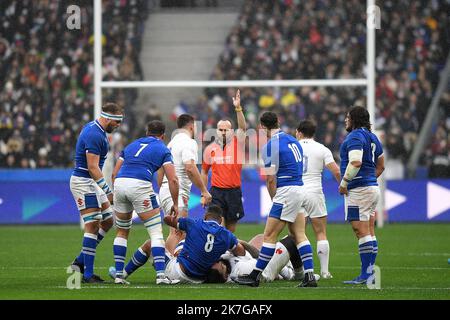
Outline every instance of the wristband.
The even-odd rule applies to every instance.
[[[104,191],[106,195],[110,194],[112,192],[108,185],[103,177],[101,178],[100,179],[96,181],[97,185]]]
[[[242,107],[238,107],[240,108],[235,108],[236,113],[237,112],[239,112],[243,111]]]

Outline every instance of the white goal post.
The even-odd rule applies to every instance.
[[[248,80],[226,81],[102,81],[102,0],[94,0],[94,86],[95,92],[94,115],[96,118],[100,115],[102,102],[102,88],[164,88],[187,87],[200,87],[204,88],[221,87],[308,87],[319,86],[323,87],[356,86],[365,86],[367,91],[367,108],[375,128],[375,27],[368,21],[373,18],[371,12],[375,7],[375,0],[367,0],[367,8],[366,12],[368,15],[366,26],[367,39],[366,44],[366,70],[367,78],[359,79],[322,79],[300,80]],[[383,227],[384,221],[384,204],[385,186],[384,179],[380,178],[384,180],[380,184],[382,201],[379,201],[377,224],[378,227]]]

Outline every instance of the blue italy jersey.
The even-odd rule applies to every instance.
[[[362,150],[363,152],[362,165],[357,175],[348,185],[348,190],[359,187],[370,186],[377,186],[376,167],[377,160],[383,153],[383,149],[381,144],[376,135],[365,128],[359,128],[350,132],[341,146],[340,151],[341,162],[340,166],[341,176],[343,176],[349,161],[349,151],[354,150]]]
[[[171,152],[162,141],[154,137],[141,137],[130,144],[121,152],[121,157],[124,161],[118,173],[117,178],[132,178],[151,182],[153,174],[166,163],[173,163]]]
[[[299,142],[292,136],[281,131],[271,137],[270,141],[263,147],[262,156],[265,168],[275,167],[277,180],[277,188],[288,186],[299,186],[303,185],[302,177],[303,169],[303,151]]]
[[[178,228],[186,232],[186,237],[184,246],[176,260],[183,265],[189,276],[197,278],[204,279],[211,266],[220,259],[220,256],[230,249],[234,249],[238,242],[234,234],[214,221],[208,221],[201,219],[185,218],[181,217],[178,221]]]
[[[97,120],[90,122],[84,126],[81,132],[76,145],[75,162],[75,168],[73,171],[72,175],[82,177],[91,178],[88,170],[86,154],[88,152],[99,156],[99,165],[100,171],[103,167],[103,165],[107,156],[109,145],[106,133]]]

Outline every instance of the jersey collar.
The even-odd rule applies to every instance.
[[[94,121],[97,126],[101,129],[101,131],[105,133],[105,131],[99,122],[97,118],[95,121]]]

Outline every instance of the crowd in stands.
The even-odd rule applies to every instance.
[[[332,79],[365,78],[366,38],[365,1],[349,0],[296,1],[292,0],[264,1],[249,1],[245,2],[237,22],[226,39],[225,47],[211,76],[212,80],[306,79]],[[377,31],[376,86],[377,119],[376,128],[385,132],[385,147],[390,158],[405,163],[411,154],[435,90],[449,50],[448,15],[450,3],[443,1],[398,0],[381,2],[381,30]],[[337,88],[291,88],[243,89],[242,98],[250,126],[255,128],[258,116],[262,111],[273,110],[280,114],[285,130],[293,132],[300,119],[311,118],[318,124],[317,139],[330,147],[338,160],[338,148],[345,135],[344,120],[345,110],[351,105],[359,104],[365,106],[365,88]],[[228,90],[209,89],[199,102],[191,107],[192,111],[198,110],[198,117],[212,126],[221,117],[233,117],[230,98],[233,93]],[[450,168],[450,118],[447,110],[434,130],[432,142],[421,159],[421,163],[432,167],[436,157]],[[448,110],[449,103],[448,98],[441,105]]]
[[[5,0],[0,2],[0,156],[0,167],[38,168],[43,167],[72,167],[76,139],[81,126],[93,118],[93,10],[91,1],[78,1],[82,19],[80,31],[66,28],[67,8],[72,2],[64,0],[19,1]],[[211,80],[310,79],[365,78],[366,40],[365,0],[327,0],[309,1],[287,0],[246,0],[242,8],[238,20],[226,39],[225,47],[211,75]],[[385,131],[385,148],[389,157],[404,163],[411,153],[436,88],[449,51],[448,16],[450,5],[447,0],[388,0],[377,3],[381,10],[381,30],[377,31],[376,85],[377,115],[376,128]],[[293,133],[300,119],[311,118],[318,124],[317,139],[331,148],[336,156],[340,144],[345,136],[344,121],[345,110],[352,104],[365,105],[365,87],[303,87],[299,88],[243,88],[241,95],[249,126],[255,129],[260,112],[271,109],[279,114],[284,130]],[[103,80],[143,80],[139,59],[143,28],[149,9],[146,0],[103,0]],[[440,120],[434,128],[431,140],[420,162],[440,174],[450,167],[450,117],[448,109],[450,99],[448,95],[443,98]],[[233,89],[208,89],[197,103],[184,107],[204,122],[204,128],[212,127],[223,117],[235,118],[231,98]],[[103,99],[115,101],[132,110],[137,97],[137,90],[103,90]],[[128,111],[121,131],[128,133],[136,115]],[[161,118],[157,108],[149,108],[148,119]]]
[[[94,69],[93,64],[93,12],[92,1],[77,1],[80,11],[81,22],[80,29],[68,29],[66,22],[68,17],[67,8],[73,2],[64,0],[18,1],[5,0],[0,2],[0,104],[0,167],[13,168],[21,168],[72,167],[76,140],[82,125],[93,118]],[[148,13],[146,8],[147,0],[112,0],[103,2],[103,72],[105,80],[142,80],[142,72],[138,60],[144,23]],[[122,91],[114,91],[104,90],[104,99],[110,99],[131,107],[136,99],[136,92],[132,90]],[[128,122],[134,121],[131,112],[126,118]],[[127,124],[122,129],[127,130]]]

